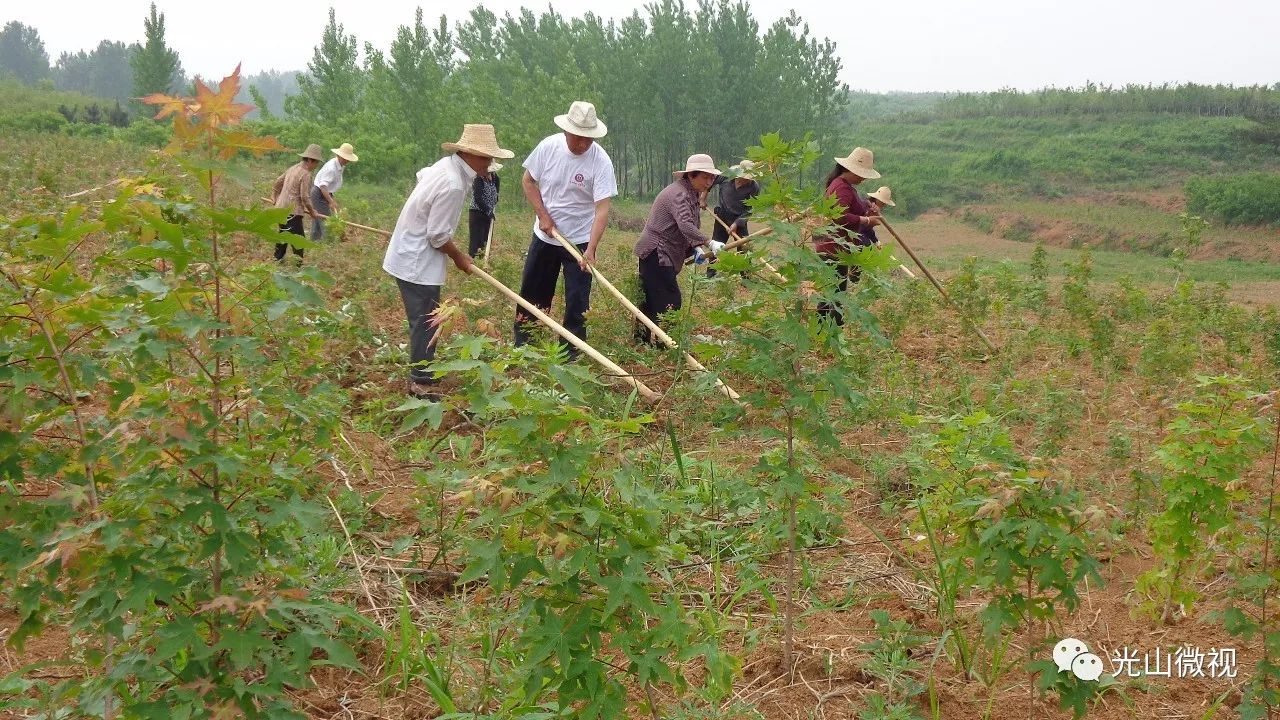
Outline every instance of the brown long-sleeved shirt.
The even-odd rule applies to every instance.
[[[312,174],[303,161],[299,161],[274,181],[272,197],[276,208],[290,208],[292,214],[310,216],[314,211],[309,198],[312,182]]]
[[[642,260],[653,252],[659,252],[659,265],[676,268],[677,272],[683,267],[684,258],[696,247],[708,243],[708,238],[700,232],[700,224],[698,194],[686,178],[682,176],[662,190],[654,200],[649,217],[634,250],[636,256]]]

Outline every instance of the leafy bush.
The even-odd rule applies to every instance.
[[[1227,224],[1240,225],[1260,225],[1280,222],[1280,174],[1270,173],[1251,173],[1235,176],[1208,178],[1195,178],[1188,181],[1185,187],[1187,206],[1190,212],[1215,218]]]
[[[42,131],[53,132],[59,131],[68,125],[66,118],[57,112],[45,110],[41,111],[30,111],[12,115],[0,116],[0,128],[15,130]]]
[[[169,128],[162,124],[147,120],[136,120],[127,127],[117,130],[116,137],[123,141],[148,147],[159,148],[167,144],[171,136]]]

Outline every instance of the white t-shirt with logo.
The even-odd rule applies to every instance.
[[[595,141],[583,155],[575,155],[568,149],[567,140],[563,133],[558,133],[542,140],[524,161],[523,166],[538,184],[542,200],[556,227],[565,238],[576,245],[588,244],[595,215],[595,203],[618,194],[617,183],[612,162],[606,151]],[[558,246],[558,241],[543,234],[535,216],[533,232],[540,240]]]

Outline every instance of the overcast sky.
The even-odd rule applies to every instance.
[[[818,35],[833,38],[844,61],[844,78],[852,88],[879,91],[978,90],[1078,86],[1089,80],[1105,84],[1182,82],[1260,84],[1280,83],[1280,0],[1222,0],[1216,3],[1184,0],[883,0],[868,2],[824,0],[755,0],[750,7],[763,28],[794,7]],[[446,10],[451,22],[463,18],[474,4],[380,0],[322,0],[318,2],[226,0],[207,2],[159,0],[156,5],[166,16],[168,43],[179,51],[186,72],[219,79],[242,61],[245,74],[268,69],[303,70],[321,36],[329,5],[336,8],[338,20],[360,40],[385,49],[400,25],[412,23],[414,7],[421,4],[432,23]],[[38,29],[53,62],[62,51],[93,48],[101,39],[139,41],[150,0],[4,0],[0,20],[19,20]],[[643,0],[559,0],[553,5],[562,15],[577,16],[589,10],[605,17],[618,18],[643,5]],[[540,10],[547,5],[519,0],[489,0],[483,4],[499,16],[525,5]]]

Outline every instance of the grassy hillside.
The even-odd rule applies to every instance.
[[[111,101],[75,92],[57,90],[49,86],[28,86],[15,80],[0,78],[0,116],[19,115],[36,112],[56,112],[60,104],[68,107],[89,105],[94,103],[110,105]]]
[[[1102,189],[1148,189],[1180,185],[1189,177],[1280,168],[1280,160],[1272,149],[1243,141],[1241,133],[1256,124],[1249,119],[1234,117],[1205,118],[1165,114],[1134,114],[1110,116],[1030,117],[927,120],[886,120],[866,122],[851,127],[848,143],[873,148],[884,183],[891,185],[905,210],[913,216],[933,207],[953,208],[976,202],[1017,197],[1054,198]]]

